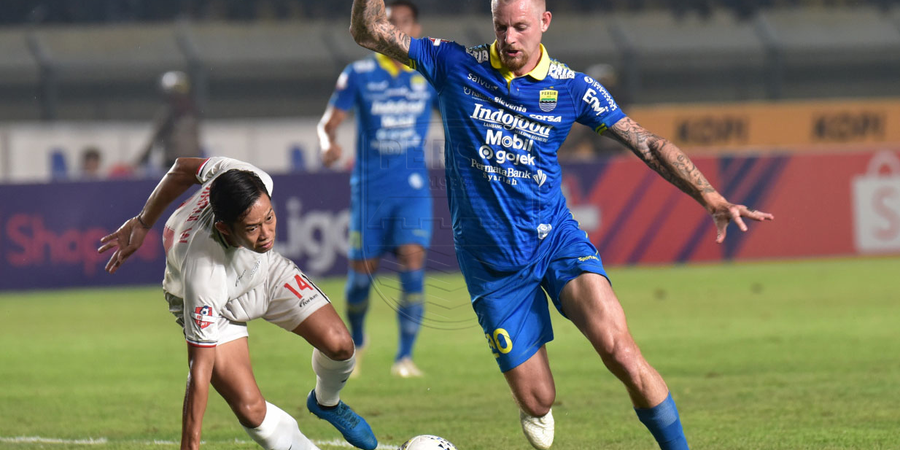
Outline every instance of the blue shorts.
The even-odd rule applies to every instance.
[[[596,273],[608,278],[596,249],[573,219],[568,219],[548,236],[550,247],[541,250],[541,256],[518,271],[510,272],[497,272],[457,249],[457,255],[473,304],[474,309],[502,373],[510,370],[529,359],[546,343],[554,338],[547,299],[548,295],[558,311],[565,317],[559,296],[565,284],[585,272]]]
[[[365,260],[379,257],[386,252],[393,252],[399,246],[409,244],[417,244],[427,248],[430,244],[433,222],[432,200],[426,189],[424,195],[417,192],[416,195],[378,198],[367,196],[353,195],[351,201],[351,215],[349,227],[349,248],[348,257],[352,260]]]

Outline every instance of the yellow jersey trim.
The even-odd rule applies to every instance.
[[[534,69],[522,76],[530,76],[536,80],[541,81],[545,79],[549,71],[550,63],[550,58],[545,47],[540,43],[541,57]],[[493,68],[499,71],[509,84],[517,76],[502,64],[497,46],[496,40],[490,45],[490,61]]]
[[[393,77],[397,77],[401,70],[405,72],[411,72],[415,70],[405,65],[403,65],[398,69],[397,65],[396,65],[394,60],[384,55],[379,53],[375,53],[375,57],[380,67],[389,73]]]

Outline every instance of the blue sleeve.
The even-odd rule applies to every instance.
[[[582,73],[576,73],[576,77],[572,81],[570,85],[570,92],[573,96],[576,112],[576,121],[589,127],[597,133],[601,134],[625,116],[607,90],[598,82],[592,78]]]
[[[454,42],[426,37],[419,39],[411,39],[409,52],[409,56],[412,63],[412,67],[422,74],[438,92],[442,91],[448,73],[460,57],[467,56],[464,47]]]
[[[336,84],[334,92],[329,101],[329,105],[341,110],[348,111],[354,108],[356,97],[357,75],[353,68],[352,64],[346,67],[339,77]]]

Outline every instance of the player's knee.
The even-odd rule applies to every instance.
[[[626,334],[615,336],[605,339],[603,345],[598,350],[605,365],[612,371],[617,374],[623,374],[636,373],[641,359],[642,358],[633,340]]]
[[[230,405],[235,414],[242,425],[249,428],[254,428],[259,426],[263,421],[266,415],[266,407],[265,400],[261,397],[250,399],[241,399]]]
[[[323,340],[325,344],[318,350],[330,359],[337,361],[344,361],[350,359],[353,355],[355,351],[355,347],[352,338],[346,329],[335,328],[327,331],[327,335]]]
[[[524,412],[535,417],[541,417],[547,414],[550,410],[555,399],[555,388],[552,386],[543,386],[533,390],[524,398],[520,398],[519,402]]]

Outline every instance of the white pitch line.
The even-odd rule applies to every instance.
[[[55,444],[102,445],[111,443],[107,438],[65,439],[43,437],[39,436],[28,436],[6,437],[0,436],[0,442],[7,443],[14,443],[24,444],[28,443]],[[151,441],[115,441],[115,443],[119,443],[145,445],[179,445],[180,443],[175,441],[161,440],[153,440]],[[346,448],[357,448],[344,441],[336,439],[324,441],[311,441],[317,446],[334,446]],[[392,450],[398,450],[398,446],[379,444],[377,449]],[[252,441],[245,441],[236,439],[233,441],[226,441],[238,444],[252,444]],[[204,444],[208,442],[203,441]]]

